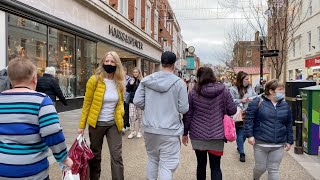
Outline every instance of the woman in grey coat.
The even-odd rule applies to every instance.
[[[248,74],[242,71],[240,71],[237,75],[236,81],[235,85],[230,88],[230,92],[233,98],[235,103],[242,108],[244,112],[248,106],[249,102],[253,99],[253,97],[257,95],[254,90],[254,89],[249,83],[249,78]],[[245,162],[244,144],[246,137],[245,139],[244,132],[244,123],[245,122],[241,121],[240,122],[236,122],[237,144],[237,149],[240,155],[240,160],[241,162]]]

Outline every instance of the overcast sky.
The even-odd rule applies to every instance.
[[[177,18],[182,31],[183,40],[187,43],[188,46],[194,46],[196,50],[195,52],[200,58],[202,62],[206,63],[217,64],[221,64],[221,62],[216,59],[216,54],[223,51],[225,39],[225,35],[230,29],[234,23],[247,23],[247,20],[244,19],[243,9],[236,7],[244,7],[245,11],[248,6],[250,5],[244,4],[249,2],[249,0],[219,0],[197,0],[169,0],[170,4],[172,7]],[[227,3],[227,5],[220,4],[222,3]],[[253,28],[251,32],[254,32]]]

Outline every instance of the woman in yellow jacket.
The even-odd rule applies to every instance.
[[[95,75],[91,76],[87,83],[81,118],[78,131],[82,135],[87,123],[89,126],[90,147],[95,157],[89,161],[90,173],[90,180],[100,180],[101,164],[101,153],[104,135],[107,138],[111,159],[112,180],[124,180],[124,172],[122,156],[122,138],[121,131],[123,128],[124,104],[125,76],[120,59],[116,52],[108,52],[101,61],[96,71]]]

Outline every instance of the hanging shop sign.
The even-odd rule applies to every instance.
[[[186,59],[187,63],[186,70],[194,70],[195,66],[195,61],[194,56],[187,56]]]
[[[109,25],[109,35],[111,35],[116,38],[119,39],[124,42],[128,44],[134,46],[132,47],[136,47],[141,50],[143,49],[143,43],[134,38],[126,33],[121,31],[121,30],[117,28],[112,26],[113,25]]]

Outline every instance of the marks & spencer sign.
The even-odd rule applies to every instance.
[[[112,26],[113,25],[109,25],[109,35],[111,35],[116,38],[128,44],[141,50],[143,50],[143,43],[142,43],[136,39],[132,37],[124,32],[123,32],[117,28]]]

